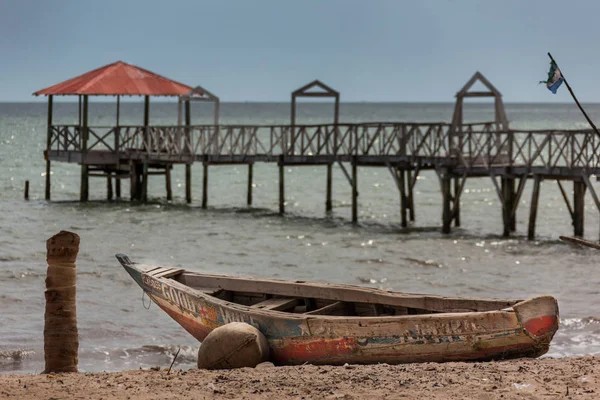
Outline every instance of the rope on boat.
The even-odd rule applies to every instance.
[[[144,301],[145,295],[146,297],[146,293],[147,292],[143,291],[142,298],[142,303],[143,307],[147,310],[149,309],[152,303],[151,299],[147,307],[146,306]]]

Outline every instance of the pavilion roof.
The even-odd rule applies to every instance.
[[[122,61],[117,62],[107,65],[33,93],[33,95],[93,95],[97,96],[106,95],[161,96],[178,96],[187,94],[193,89],[191,87]]]

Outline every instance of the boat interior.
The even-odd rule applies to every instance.
[[[154,276],[172,279],[195,291],[229,302],[259,310],[266,310],[308,315],[353,316],[386,316],[432,314],[437,313],[462,313],[500,310],[511,306],[522,300],[477,299],[469,298],[452,298],[429,295],[408,294],[384,291],[374,288],[313,282],[250,278],[246,278],[198,273],[173,268],[146,272]]]

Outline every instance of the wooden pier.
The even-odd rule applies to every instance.
[[[48,103],[46,198],[50,198],[50,162],[67,162],[81,164],[81,201],[88,201],[89,177],[101,177],[106,179],[108,199],[112,198],[114,178],[117,198],[121,196],[120,180],[129,179],[131,200],[147,200],[149,175],[165,175],[167,200],[172,198],[170,172],[174,165],[185,164],[186,202],[191,202],[191,165],[197,161],[203,164],[202,207],[207,208],[209,167],[228,164],[244,164],[248,166],[248,183],[247,204],[252,205],[253,164],[260,162],[276,163],[279,170],[279,213],[285,213],[285,166],[320,165],[326,167],[327,180],[325,210],[332,210],[332,165],[339,165],[352,189],[352,222],[358,222],[358,167],[381,167],[389,170],[397,186],[400,200],[400,216],[402,227],[414,220],[415,205],[419,200],[413,196],[417,178],[423,170],[436,171],[440,183],[442,232],[450,233],[452,224],[460,226],[460,198],[467,179],[480,178],[491,179],[502,206],[503,234],[508,237],[516,228],[516,212],[527,181],[533,183],[528,233],[530,239],[534,238],[540,185],[543,180],[556,180],[572,217],[575,236],[584,236],[584,195],[589,190],[600,212],[600,201],[590,181],[590,176],[600,174],[600,137],[591,130],[547,130],[529,131],[509,129],[500,94],[481,74],[476,73],[458,93],[454,117],[450,123],[338,123],[339,94],[317,80],[292,93],[292,123],[288,125],[219,125],[217,116],[213,125],[190,125],[189,97],[183,101],[186,116],[175,126],[156,126],[147,124],[148,99],[147,95],[144,123],[138,126],[122,125],[100,127],[88,125],[87,111],[88,95],[80,95],[83,99],[81,123],[76,125],[57,125],[52,123],[52,94]],[[295,124],[295,96],[333,96],[336,100],[334,122],[330,124],[300,125]],[[494,96],[495,122],[462,123],[463,98]],[[468,91],[477,80],[490,90],[485,92]],[[571,202],[564,185],[568,180],[573,182],[573,198]]]

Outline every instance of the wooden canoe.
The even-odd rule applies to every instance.
[[[258,328],[267,338],[271,351],[271,361],[279,365],[316,364],[345,364],[435,362],[476,360],[480,361],[524,357],[536,357],[546,353],[560,321],[557,301],[549,295],[522,300],[458,298],[400,293],[356,286],[312,282],[249,278],[194,272],[182,269],[132,263],[126,255],[120,253],[116,258],[152,300],[200,342],[215,328],[231,322],[245,322]]]

